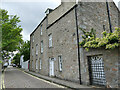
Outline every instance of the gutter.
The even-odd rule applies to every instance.
[[[80,84],[82,84],[81,79],[81,73],[80,60],[80,51],[79,42],[79,38],[78,27],[78,23],[77,18],[78,20],[77,13],[77,4],[75,7],[75,14],[76,26],[77,37],[77,41],[78,51],[78,59],[79,71],[79,80]]]
[[[108,16],[109,23],[109,27],[111,34],[112,32],[112,27],[111,23],[110,12],[109,8],[108,1],[106,0],[106,4]]]

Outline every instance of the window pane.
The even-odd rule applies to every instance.
[[[52,35],[49,35],[49,47],[52,47]]]
[[[41,58],[40,60],[40,70],[41,68]]]
[[[38,69],[38,60],[36,60],[36,69]]]
[[[38,53],[38,44],[36,44],[36,56]]]
[[[43,41],[41,41],[41,53],[43,53]]]
[[[41,32],[41,36],[42,34],[42,24],[40,28]]]
[[[58,57],[59,61],[59,70],[62,71],[62,61],[61,56]]]

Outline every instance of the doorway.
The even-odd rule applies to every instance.
[[[49,60],[49,76],[54,76],[54,60],[55,59],[51,58]]]

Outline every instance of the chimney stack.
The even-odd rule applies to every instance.
[[[62,3],[66,3],[70,2],[68,3],[72,2],[73,3],[74,2],[75,4],[76,0],[61,0],[61,5]]]

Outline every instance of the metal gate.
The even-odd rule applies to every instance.
[[[89,66],[89,70],[90,82],[91,85],[100,85],[105,86],[106,84],[105,74],[104,71],[104,65],[103,61],[102,56],[92,56],[88,57]]]

